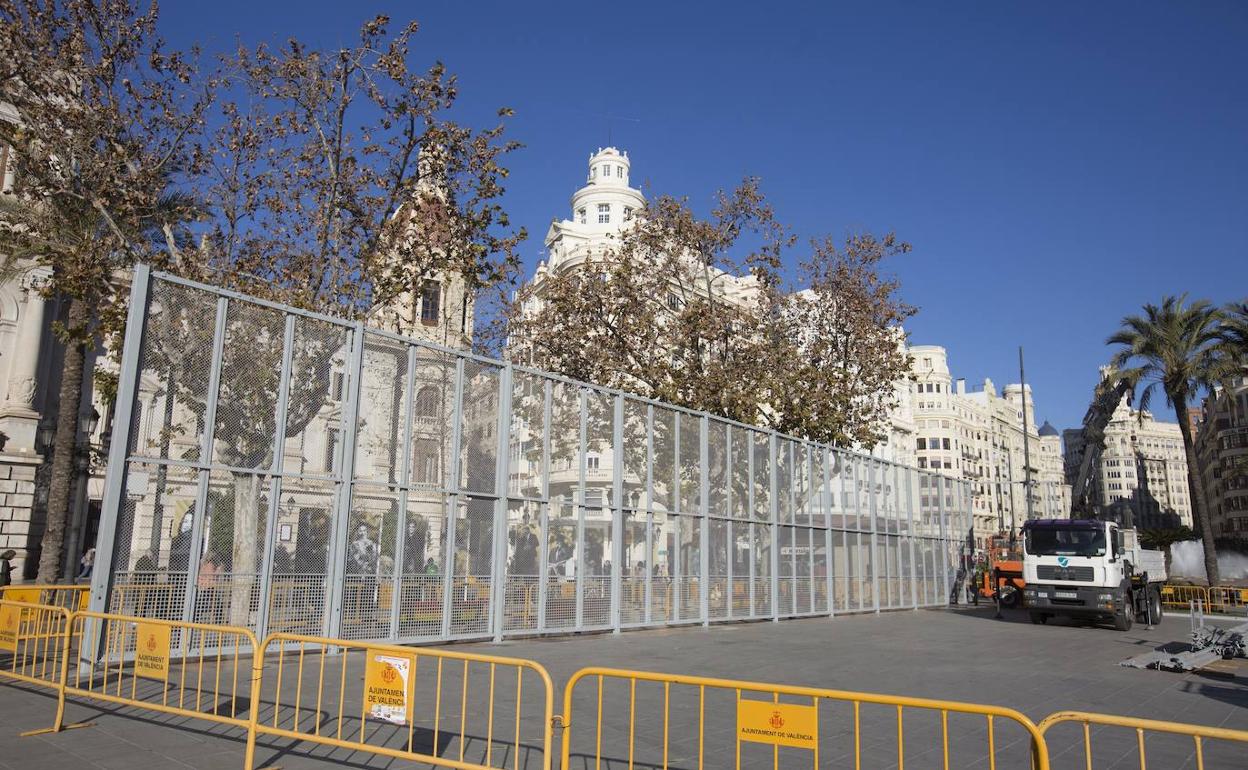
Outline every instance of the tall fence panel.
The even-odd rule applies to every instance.
[[[134,277],[91,609],[184,622],[228,624],[255,632],[330,636],[354,640],[417,642],[752,619],[773,619],[944,605],[969,521],[969,494],[961,481],[530,369],[139,268]]]

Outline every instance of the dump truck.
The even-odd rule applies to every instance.
[[[1064,616],[1111,622],[1118,631],[1127,631],[1136,620],[1154,625],[1162,618],[1161,588],[1166,578],[1165,561],[1163,552],[1141,548],[1135,529],[1120,527],[1116,522],[1091,519],[1029,520],[1023,527],[1025,600],[1032,623],[1043,624],[1051,617]]]

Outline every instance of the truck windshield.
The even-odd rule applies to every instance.
[[[1046,527],[1026,530],[1026,552],[1033,555],[1070,555],[1087,557],[1104,555],[1106,551],[1106,537],[1103,529],[1080,528],[1063,529]]]

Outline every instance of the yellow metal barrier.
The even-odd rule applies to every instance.
[[[864,748],[880,749],[879,738],[863,741],[864,717],[870,727],[879,726],[880,712],[864,713],[863,705],[884,705],[888,734],[895,735],[896,747],[889,757],[867,756],[866,766],[895,762],[898,770],[904,770],[906,758],[906,713],[925,712],[933,722],[931,729],[938,732],[945,769],[982,761],[983,757],[956,757],[951,765],[950,715],[984,717],[988,768],[996,768],[996,735],[1002,721],[1015,724],[1027,734],[1033,770],[1049,770],[1048,750],[1036,725],[1018,711],[997,706],[712,678],[593,667],[575,672],[564,691],[563,714],[558,718],[563,728],[561,767],[572,767],[573,726],[587,721],[575,715],[574,693],[579,683],[590,678],[598,683],[594,699],[597,711],[592,748],[577,756],[579,766],[610,764],[668,767],[669,761],[694,767],[725,766],[735,759],[735,767],[781,766],[781,748],[785,750],[784,768],[808,764],[818,769],[821,735],[839,715],[845,719],[844,731],[852,733],[854,766],[858,770],[864,766]],[[626,710],[628,723],[614,723],[605,729],[610,734],[627,735],[627,756],[604,756],[604,681],[619,680],[615,702],[608,701],[607,713]],[[731,756],[725,744],[707,746],[707,736],[722,736],[725,726],[734,722],[735,747]],[[677,714],[697,714],[697,724],[671,724],[674,702]],[[661,756],[638,757],[638,734],[643,738],[642,748],[661,749]],[[921,749],[932,749],[929,735],[915,741]],[[638,683],[650,683],[660,686],[639,694]],[[834,701],[821,712],[820,703]],[[708,712],[708,699],[716,700]],[[750,755],[742,759],[744,745]]]
[[[1248,613],[1248,589],[1229,586],[1215,586],[1207,589],[1207,597],[1206,608],[1208,612],[1223,614],[1239,615]]]
[[[1161,601],[1166,608],[1188,610],[1190,602],[1198,600],[1208,607],[1208,591],[1205,586],[1182,585],[1171,585],[1167,584],[1162,586],[1161,593]]]
[[[256,638],[249,629],[88,612],[71,613],[63,641],[64,659],[70,659],[70,649],[77,649],[82,659],[70,677],[68,667],[62,667],[57,718],[52,731],[63,730],[64,701],[67,695],[235,726],[247,732],[246,760],[249,767],[254,753],[259,671],[255,665]],[[90,651],[97,637],[102,640],[103,653],[98,657]]]
[[[280,633],[267,636],[256,659],[261,665],[268,654],[261,685],[262,703],[273,705],[253,726],[257,734],[292,739],[446,767],[472,769],[537,766],[546,770],[551,767],[551,729],[554,699],[552,681],[542,665],[523,659]],[[537,679],[538,690],[525,683],[526,672]],[[540,751],[540,760],[535,763],[526,754]],[[531,709],[525,719],[526,692]],[[253,770],[250,758],[245,770]]]
[[[1040,722],[1038,728],[1046,743],[1050,740],[1048,733],[1055,725],[1063,723],[1078,723],[1083,725],[1083,743],[1087,770],[1093,770],[1093,760],[1091,724],[1130,728],[1135,730],[1140,770],[1148,770],[1145,740],[1146,731],[1191,737],[1194,743],[1194,756],[1197,770],[1204,770],[1204,739],[1231,741],[1248,744],[1248,731],[1244,731],[1179,723],[1138,718],[1072,711],[1065,711],[1052,714]],[[1121,753],[1116,751],[1114,757],[1115,761],[1121,760]],[[1174,760],[1167,760],[1166,768],[1174,766]]]
[[[11,585],[0,588],[0,599],[63,608],[71,611],[86,610],[89,599],[89,585],[39,585]]]
[[[63,608],[40,605],[4,599],[0,603],[0,677],[44,687],[58,688],[61,672],[64,666],[64,639],[72,614]]]

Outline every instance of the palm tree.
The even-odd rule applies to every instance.
[[[1187,461],[1188,486],[1194,520],[1203,544],[1207,579],[1210,585],[1217,585],[1219,579],[1213,531],[1199,472],[1187,409],[1202,389],[1225,379],[1228,365],[1222,335],[1223,311],[1205,300],[1190,302],[1185,296],[1166,296],[1159,305],[1145,304],[1142,315],[1125,316],[1121,322],[1121,328],[1107,339],[1107,344],[1123,346],[1112,358],[1112,364],[1133,387],[1144,385],[1139,401],[1141,413],[1147,408],[1156,389],[1160,386],[1177,417]]]

